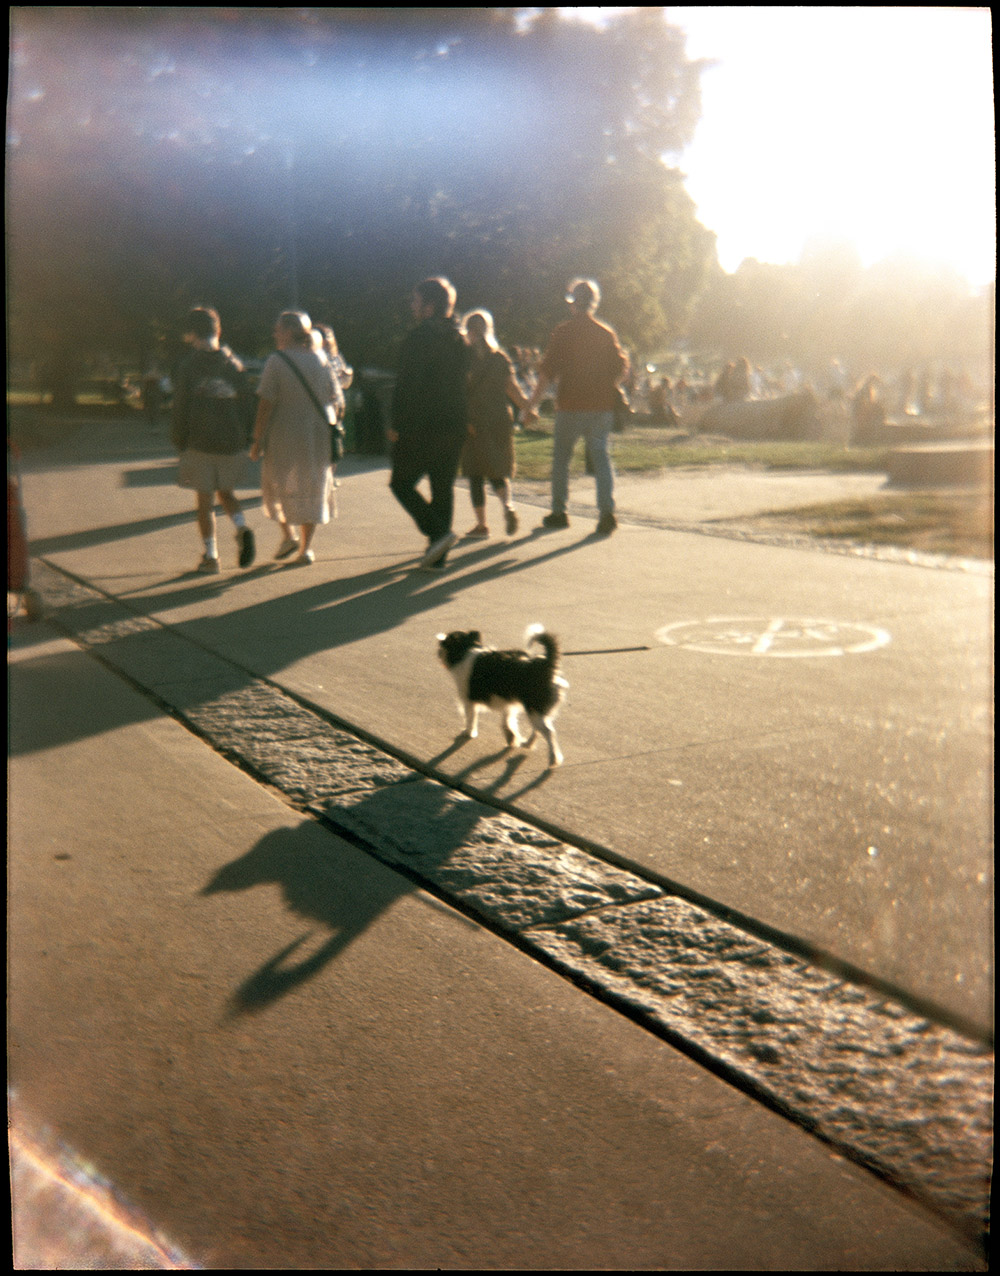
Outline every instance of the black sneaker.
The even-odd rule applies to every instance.
[[[519,529],[519,520],[516,512],[511,508],[505,508],[505,529],[508,536],[515,535]]]
[[[239,556],[238,563],[240,568],[247,568],[255,561],[255,538],[252,530],[245,526],[237,530],[236,536]]]
[[[544,517],[542,521],[542,527],[549,529],[564,529],[569,527],[569,519],[565,512],[552,512]]]
[[[607,512],[601,515],[596,528],[596,534],[603,536],[611,535],[618,527],[617,521],[613,513]]]

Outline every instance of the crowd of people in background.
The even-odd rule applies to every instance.
[[[974,413],[985,393],[964,368],[956,369],[946,364],[923,363],[881,373],[865,368],[853,374],[836,358],[823,366],[803,368],[786,359],[774,364],[754,364],[745,356],[720,364],[708,356],[674,356],[672,374],[633,358],[625,386],[637,424],[683,427],[690,425],[696,414],[714,402],[760,401],[810,393],[819,401],[857,405],[860,417],[870,424],[880,412],[881,419],[955,417],[958,422]],[[536,348],[513,346],[511,354],[515,378],[523,393],[529,396],[535,388],[542,352]]]
[[[215,512],[217,503],[232,522],[240,568],[255,561],[256,545],[235,492],[247,483],[246,461],[260,459],[263,508],[281,531],[274,559],[310,565],[316,528],[329,522],[348,409],[358,450],[392,455],[391,491],[428,542],[420,566],[441,571],[454,542],[454,486],[459,473],[467,479],[474,521],[467,539],[488,538],[487,486],[499,501],[506,536],[520,529],[513,498],[516,429],[532,427],[541,407],[554,407],[552,507],[541,523],[546,531],[566,527],[570,456],[580,437],[586,440],[587,470],[596,479],[599,536],[614,532],[614,478],[608,443],[622,399],[634,424],[688,430],[712,406],[804,397],[847,420],[852,444],[879,443],[888,419],[971,419],[984,395],[965,369],[923,362],[888,374],[867,370],[853,373],[834,357],[821,366],[753,363],[746,355],[725,362],[677,351],[661,364],[642,363],[622,348],[613,329],[595,317],[601,294],[595,280],[575,279],[567,288],[568,319],[553,330],[546,348],[501,345],[490,313],[480,307],[458,316],[455,288],[439,276],[417,284],[411,303],[413,322],[393,374],[364,369],[357,378],[342,356],[333,330],[300,311],[283,311],[274,327],[274,350],[255,377],[221,342],[220,316],[207,306],[191,310],[184,326],[185,355],[173,365],[155,353],[138,376],[124,376],[111,358],[93,364],[89,377],[117,402],[137,404],[152,427],[169,411],[172,438],[179,455],[178,483],[195,492],[195,515],[204,550],[196,571],[213,575],[221,570]],[[42,379],[63,389],[70,375],[65,366],[58,375],[49,368]]]
[[[838,359],[825,366],[801,367],[786,359],[772,364],[753,364],[748,358],[737,378],[749,386],[748,400],[766,400],[808,391],[824,402],[841,398],[849,402],[860,392],[869,395],[874,377],[874,395],[888,419],[954,416],[958,422],[970,416],[987,401],[989,391],[966,370],[940,361],[918,362],[896,369],[845,369]],[[688,425],[694,412],[722,398],[720,382],[726,386],[728,368],[744,359],[722,364],[708,354],[673,355],[665,367],[644,363],[630,354],[633,366],[624,384],[639,423]],[[162,421],[169,408],[174,388],[171,362],[163,353],[151,356],[139,373],[126,371],[109,355],[90,360],[76,371],[72,385],[98,391],[103,401],[140,408],[151,424]],[[364,369],[356,375],[347,408],[364,440],[366,452],[378,452],[384,443],[383,410],[374,390],[392,379],[391,369]],[[533,393],[543,352],[538,347],[507,346],[515,380],[524,396]],[[53,401],[53,380],[67,381],[48,367],[34,366],[18,371],[13,380],[32,387],[43,403]],[[247,360],[247,369],[259,374],[260,361]]]

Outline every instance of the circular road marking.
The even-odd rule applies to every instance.
[[[657,630],[656,637],[662,643],[710,654],[785,658],[798,657],[823,657],[865,653],[887,645],[890,641],[889,631],[865,624],[794,618],[710,618],[705,620],[676,622]]]

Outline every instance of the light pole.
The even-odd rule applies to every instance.
[[[297,240],[295,210],[294,175],[294,142],[286,141],[283,148],[284,152],[283,158],[288,250],[288,265],[290,292],[290,308],[299,310],[299,284],[297,254]]]

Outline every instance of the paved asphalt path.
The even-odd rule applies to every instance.
[[[982,1256],[928,1211],[600,1001],[289,806],[153,705],[150,699],[44,623],[15,630],[11,655],[10,1059],[15,1265],[18,1269],[641,1270],[986,1270]],[[253,1014],[231,997],[257,965],[306,960],[347,928],[335,962]]]
[[[25,1203],[46,1198],[53,1170],[106,1206],[95,1251],[103,1265],[557,1267],[962,1270],[979,1264],[940,1223],[797,1128],[287,806],[46,625],[14,630],[11,687],[11,1060],[17,1224],[28,1266],[80,1264],[87,1223],[43,1205],[37,1219],[62,1218],[62,1262],[50,1234],[30,1237]],[[259,564],[241,573],[224,524],[221,577],[195,577],[198,537],[161,435],[110,422],[23,460],[33,554],[203,647],[354,726],[394,753],[654,879],[856,967],[939,1019],[981,1038],[990,1032],[991,573],[869,559],[711,535],[707,521],[836,495],[829,475],[760,484],[739,473],[621,484],[622,529],[610,540],[593,539],[590,482],[578,484],[570,530],[538,536],[538,490],[522,489],[522,534],[457,547],[443,576],[413,571],[421,543],[387,492],[384,466],[346,464],[337,521],[318,532],[316,565],[294,570],[269,561],[277,537],[249,498]],[[474,742],[459,742],[451,686],[433,656],[436,631],[471,626],[507,646],[535,619],[561,634],[572,692],[559,726],[567,765],[549,773],[542,754],[504,755],[495,719]],[[308,964],[315,924],[352,927],[359,913],[367,923],[339,952],[333,975],[308,981],[260,1015],[235,1007],[207,1032],[204,1028],[263,955]],[[303,862],[318,866],[304,898],[283,866]],[[103,1188],[69,1152],[79,1150],[113,1180]]]
[[[582,510],[567,531],[537,534],[542,508],[522,504],[519,536],[459,544],[440,577],[413,570],[423,542],[389,495],[382,466],[345,465],[337,519],[317,533],[315,565],[295,570],[270,562],[278,536],[255,504],[248,513],[259,542],[258,565],[240,573],[228,526],[220,523],[222,576],[192,576],[200,549],[186,495],[174,486],[173,461],[159,437],[105,426],[62,456],[37,454],[24,461],[24,486],[34,553],[337,716],[400,752],[569,836],[607,849],[620,859],[867,972],[953,1022],[988,1033],[991,1025],[991,777],[992,575],[704,535],[704,479],[699,479],[690,532],[628,522],[610,540],[593,538],[592,482],[582,479],[573,490]],[[488,642],[513,646],[534,620],[561,636],[571,691],[559,723],[566,765],[547,772],[543,750],[506,756],[496,719],[487,714],[479,739],[453,749],[459,723],[449,682],[434,656],[436,632],[478,627]],[[752,477],[725,474],[714,516],[754,509]],[[684,522],[683,478],[663,484],[663,519]],[[626,510],[631,489],[645,518],[657,506],[647,483],[621,486]],[[756,508],[781,501],[770,475]],[[456,527],[464,527],[467,496],[458,491]],[[801,485],[790,489],[785,503],[811,499]]]

